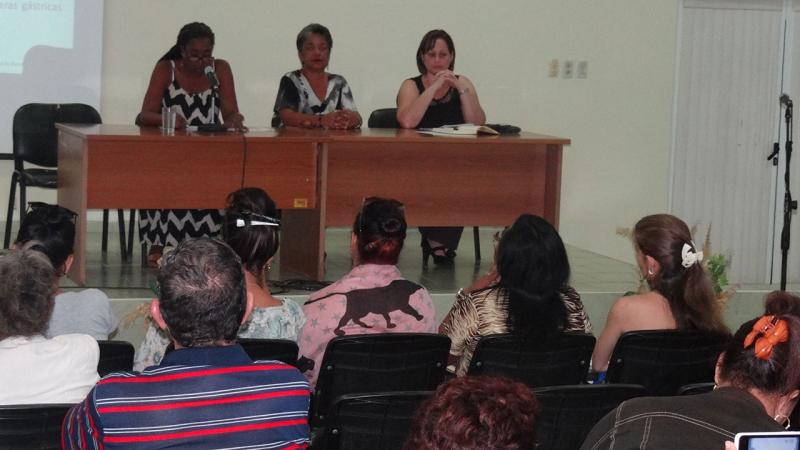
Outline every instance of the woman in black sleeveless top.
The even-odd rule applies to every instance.
[[[418,128],[437,127],[449,124],[471,123],[482,126],[485,122],[485,114],[480,105],[475,87],[467,77],[453,74],[455,51],[452,39],[444,30],[432,30],[425,34],[417,51],[416,58],[419,76],[405,80],[401,86],[397,98],[397,120],[402,128]],[[423,261],[427,262],[428,255],[432,255],[436,264],[451,265],[464,227],[419,227],[422,235]]]

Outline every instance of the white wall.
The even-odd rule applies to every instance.
[[[249,126],[267,126],[281,74],[298,67],[294,40],[299,29],[313,21],[330,27],[334,40],[330,70],[347,77],[365,121],[372,109],[392,106],[401,80],[417,74],[413,55],[422,35],[431,28],[445,28],[454,38],[457,51],[456,72],[468,75],[474,81],[490,122],[518,124],[525,130],[571,138],[573,145],[565,148],[561,210],[561,232],[568,243],[620,259],[632,260],[630,245],[614,233],[617,226],[630,226],[642,215],[667,209],[671,118],[676,34],[676,1],[610,0],[596,3],[583,0],[512,0],[490,3],[465,0],[388,2],[355,0],[290,2],[285,0],[208,1],[204,0],[106,0],[105,11],[101,112],[106,123],[131,123],[138,111],[154,63],[173,43],[181,25],[196,20],[207,22],[216,32],[215,56],[229,60],[235,75],[240,107]],[[588,79],[548,78],[548,64],[551,59],[588,61]],[[8,179],[0,179],[0,189],[7,189]],[[0,174],[7,177],[9,170],[0,166]],[[0,200],[8,195],[0,190]]]

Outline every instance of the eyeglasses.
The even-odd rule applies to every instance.
[[[372,204],[380,201],[387,202],[392,206],[398,209],[403,217],[405,217],[405,211],[403,203],[393,199],[388,199],[380,197],[367,197],[362,200],[362,204],[360,210],[358,214],[358,224],[357,228],[359,241],[363,239],[363,220],[365,209],[368,206]]]
[[[47,203],[41,202],[28,202],[26,213],[27,214],[35,210],[49,209],[62,212],[68,214],[72,223],[74,224],[76,223],[77,213],[74,212],[66,208],[56,205],[52,205]]]

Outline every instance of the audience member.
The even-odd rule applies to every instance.
[[[36,241],[35,249],[45,254],[60,277],[65,275],[70,269],[74,259],[73,254],[75,235],[75,213],[63,207],[39,203],[31,203],[32,208],[26,215],[22,222],[14,246],[22,246],[31,241]],[[105,340],[117,329],[118,321],[111,308],[108,297],[99,289],[89,289],[72,292],[64,292],[59,289],[55,297],[55,306],[46,333],[47,338],[64,334],[77,333],[88,334],[99,340]]]
[[[296,45],[301,65],[301,69],[286,73],[281,79],[273,111],[272,126],[277,127],[283,125],[307,128],[349,129],[357,128],[361,125],[362,119],[356,108],[351,90],[344,77],[326,72],[329,63],[333,42],[330,31],[323,25],[312,23],[303,28],[297,36]]]
[[[800,320],[795,314],[800,304],[800,298],[785,292],[775,292],[768,297],[766,309],[768,314],[747,322],[740,327],[719,357],[715,375],[715,390],[709,393],[690,396],[638,398],[624,402],[595,425],[583,445],[582,449],[659,449],[669,448],[693,450],[722,449],[726,440],[733,440],[735,433],[781,431],[789,426],[789,416],[797,403],[800,392]]]
[[[570,267],[564,245],[557,231],[543,218],[525,213],[517,219],[514,224],[503,233],[495,254],[495,265],[487,275],[475,281],[472,286],[458,291],[455,303],[440,326],[440,332],[450,337],[452,344],[450,353],[456,374],[460,376],[466,373],[476,345],[480,338],[487,335],[512,332],[520,335],[561,330],[591,332],[591,325],[578,293],[569,285]]]
[[[44,335],[52,313],[58,278],[55,271],[45,255],[30,248],[37,243],[32,242],[18,249],[0,251],[0,362],[0,404],[76,403],[82,400],[98,379],[97,369],[99,350],[97,342],[91,336],[80,334],[66,334],[47,339]]]
[[[462,377],[450,381],[438,387],[433,397],[422,404],[417,412],[409,437],[404,446],[405,450],[481,450],[485,449],[508,450],[536,450],[535,422],[538,408],[533,392],[523,384],[509,379],[496,377]]]
[[[227,199],[227,206],[223,224],[223,236],[226,243],[236,252],[243,262],[247,292],[254,297],[254,309],[248,320],[237,333],[240,338],[285,339],[296,341],[305,320],[301,306],[288,298],[281,299],[273,297],[267,285],[267,281],[270,265],[279,245],[279,223],[275,202],[260,188],[244,188],[230,194]],[[160,363],[169,342],[168,336],[151,323],[146,333],[145,338],[137,353],[134,369],[140,371],[146,367]]]
[[[424,287],[404,279],[396,266],[406,235],[406,222],[402,205],[394,199],[369,198],[364,200],[361,210],[355,218],[350,245],[350,251],[355,267],[341,279],[311,295],[303,308],[307,319],[299,339],[300,355],[299,367],[314,385],[328,341],[335,337],[344,335],[391,332],[436,332],[434,307],[430,295]]]
[[[453,40],[446,31],[438,29],[427,32],[423,37],[416,52],[416,65],[420,75],[403,81],[397,95],[397,121],[402,128],[422,128],[439,127],[443,125],[461,124],[466,122],[481,125],[486,122],[486,115],[480,104],[476,89],[470,79],[463,75],[457,75],[453,72],[456,54]],[[423,264],[427,265],[428,256],[432,256],[436,265],[453,265],[463,227],[419,227],[422,235]],[[445,170],[446,160],[440,165],[434,161],[427,164],[433,165],[431,173],[435,178],[438,170]]]
[[[612,305],[604,328],[597,342],[592,358],[594,371],[604,372],[619,337],[626,332],[640,330],[659,330],[670,329],[703,331],[714,334],[729,334],[723,322],[720,305],[716,299],[710,279],[702,266],[703,254],[692,241],[690,231],[686,224],[677,217],[665,213],[643,217],[633,228],[633,241],[639,270],[650,288],[649,292],[620,298]]]
[[[63,428],[63,445],[65,449],[101,448],[150,449],[173,448],[209,449],[230,448],[302,448],[308,444],[308,426],[309,388],[304,378],[294,367],[275,361],[252,361],[235,341],[238,330],[253,308],[253,296],[246,293],[241,259],[225,243],[208,238],[186,239],[167,255],[158,275],[159,295],[151,304],[151,313],[157,324],[171,335],[176,350],[165,356],[160,365],[148,368],[142,373],[118,373],[107,376],[98,383],[82,403],[72,408],[65,418]]]

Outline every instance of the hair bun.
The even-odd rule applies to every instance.
[[[390,218],[386,220],[381,224],[381,229],[383,234],[390,235],[398,234],[402,232],[403,226],[402,222],[395,218]]]

